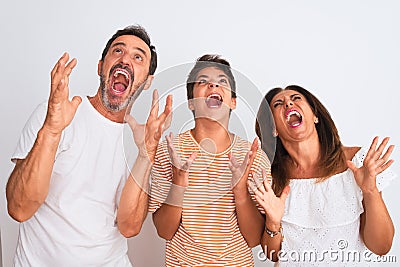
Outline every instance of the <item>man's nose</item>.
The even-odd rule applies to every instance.
[[[130,62],[131,62],[130,56],[126,53],[125,53],[121,56],[120,60],[121,64],[130,66]]]

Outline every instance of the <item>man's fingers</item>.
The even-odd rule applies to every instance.
[[[162,132],[163,132],[169,128],[171,124],[172,120],[172,111],[166,118],[162,128]]]
[[[73,106],[76,111],[78,107],[81,103],[82,101],[82,98],[79,96],[74,96],[71,101],[71,103]]]
[[[60,61],[65,55],[66,57],[66,52],[64,52],[62,56],[60,58],[56,63],[53,68],[51,72],[51,77],[53,77],[56,72],[57,72],[58,68],[60,65]]]
[[[64,70],[65,62],[65,58],[69,58],[69,57],[68,53],[65,52],[57,62],[51,72],[51,85],[52,85],[51,89],[54,90],[56,89],[59,83],[62,78],[62,73]]]
[[[152,116],[156,118],[158,114],[159,110],[159,98],[158,91],[156,88],[153,92],[152,98],[152,102],[150,116]]]
[[[67,86],[68,86],[69,80],[68,78],[73,69],[76,65],[78,61],[74,58],[66,65],[69,59],[69,55],[68,53],[64,53],[62,57],[59,60],[56,65],[53,69],[51,73],[51,94],[55,92],[56,91],[64,91]],[[68,94],[66,96],[68,99]],[[66,92],[61,92],[64,93]]]
[[[161,126],[161,131],[165,130],[166,129],[170,126],[172,118],[172,95],[168,95],[167,98],[166,105],[165,105],[163,113],[160,114],[157,119],[163,126],[162,128]],[[156,116],[157,118],[158,112],[153,116]]]
[[[166,102],[166,104],[164,108],[164,113],[168,116],[172,111],[172,107],[173,99],[171,94],[170,93],[167,97]]]
[[[135,118],[129,114],[126,114],[124,119],[128,124],[133,131],[136,127],[138,123],[137,122]]]
[[[65,74],[63,75],[68,77],[71,73],[73,69],[77,64],[77,62],[76,58],[74,58],[66,65],[64,73]]]

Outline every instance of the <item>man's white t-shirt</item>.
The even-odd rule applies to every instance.
[[[127,241],[120,233],[116,224],[116,211],[121,191],[129,172],[128,160],[124,148],[124,124],[112,122],[96,111],[87,98],[83,97],[80,105],[72,122],[64,131],[57,151],[48,194],[45,201],[30,219],[20,224],[18,244],[14,261],[15,266],[131,266],[127,254]],[[39,105],[26,124],[16,149],[13,155],[12,160],[25,158],[35,142],[38,130],[42,127],[47,112],[47,103]]]

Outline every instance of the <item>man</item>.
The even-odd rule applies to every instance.
[[[6,190],[8,205],[8,211],[11,217],[20,222],[20,231],[14,264],[18,266],[131,266],[127,254],[127,245],[126,238],[138,234],[147,213],[148,190],[148,179],[156,148],[172,106],[172,97],[168,97],[164,112],[158,117],[157,91],[153,95],[153,108],[145,125],[139,125],[132,116],[128,115],[134,101],[143,89],[149,89],[157,64],[157,55],[145,30],[139,26],[130,26],[116,32],[107,43],[98,66],[100,85],[95,96],[82,98],[76,95],[69,101],[69,77],[77,62],[66,53],[61,57],[51,72],[51,89],[48,102],[39,106],[26,125],[12,159],[16,164],[7,184]],[[136,159],[130,172],[126,162],[122,136],[125,120],[131,127],[138,152]]]
[[[193,129],[180,134],[174,140],[171,133],[158,147],[152,172],[152,184],[149,209],[153,214],[153,220],[159,236],[167,240],[166,249],[166,266],[254,266],[251,248],[259,244],[263,229],[264,218],[258,210],[254,198],[247,189],[247,182],[252,171],[261,177],[261,169],[266,169],[269,176],[269,162],[266,156],[258,146],[256,139],[249,151],[250,143],[228,131],[228,127],[231,111],[236,108],[236,83],[228,62],[216,55],[204,55],[198,59],[190,73],[186,84],[189,108],[194,113],[195,125]],[[238,165],[236,158],[243,163]]]

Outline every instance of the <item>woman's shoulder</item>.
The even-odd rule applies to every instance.
[[[345,147],[345,146],[342,148],[345,156],[346,160],[352,160],[357,153],[361,148],[362,147]]]

